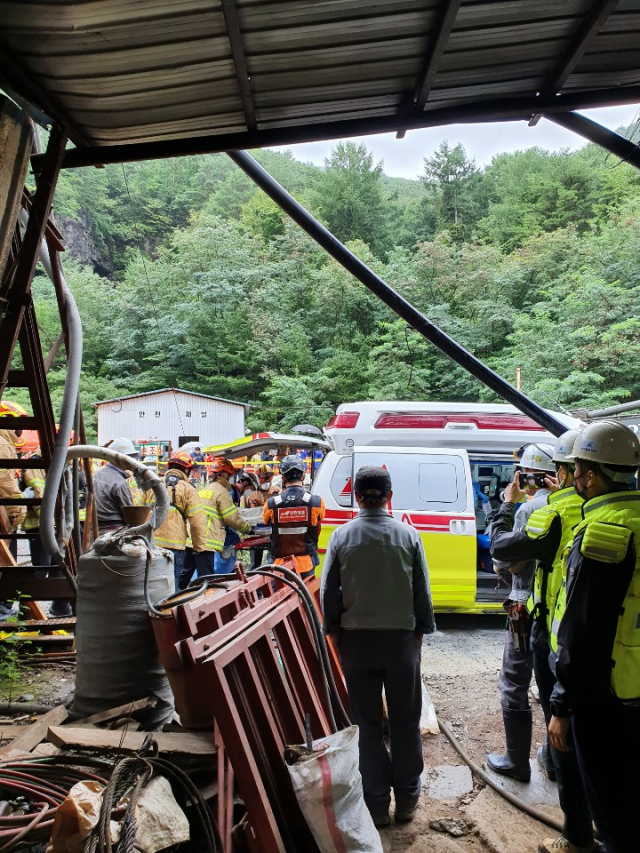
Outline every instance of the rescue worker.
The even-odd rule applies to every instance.
[[[306,463],[297,455],[287,455],[280,464],[283,489],[281,494],[269,498],[264,506],[263,513],[263,523],[271,526],[270,556],[276,564],[284,564],[287,558],[291,558],[296,571],[303,579],[313,575],[315,568],[319,564],[318,551],[318,539],[322,521],[325,515],[325,503],[319,495],[311,495],[305,491],[303,483],[306,471]]]
[[[487,755],[487,764],[493,771],[529,783],[531,774],[529,760],[532,735],[532,712],[529,702],[529,687],[531,682],[533,658],[529,640],[530,622],[527,605],[531,591],[535,564],[532,559],[517,564],[503,563],[494,558],[495,570],[503,576],[512,571],[512,590],[504,606],[509,615],[509,629],[506,635],[502,666],[498,683],[500,691],[507,750],[503,756],[495,753]],[[550,444],[531,443],[516,452],[519,459],[519,469],[515,474],[514,481],[519,493],[530,498],[515,511],[515,505],[508,501],[508,507],[502,505],[498,513],[515,512],[513,526],[515,530],[523,530],[533,511],[546,504],[550,491],[546,486],[540,484],[540,477],[556,472],[552,462],[553,448]]]
[[[93,478],[93,489],[99,530],[100,534],[116,530],[125,524],[121,511],[123,507],[135,506],[135,500],[129,481],[128,471],[122,468],[116,463],[109,462],[94,473]],[[108,445],[108,449],[138,459],[139,454],[133,442],[127,438],[119,438],[114,440]]]
[[[10,469],[0,469],[0,498],[21,500],[23,496],[19,489],[14,470]],[[22,430],[6,430],[0,430],[0,459],[9,460],[18,460],[15,444],[20,436]],[[7,505],[5,508],[12,533],[16,531],[25,519],[27,508],[23,505]],[[17,556],[17,539],[10,540],[9,549],[15,560]],[[6,613],[11,609],[0,602],[0,610],[4,609]]]
[[[237,477],[237,482],[241,493],[240,504],[241,508],[255,508],[262,507],[265,502],[265,493],[260,490],[260,484],[256,475],[251,472],[245,470]]]
[[[235,544],[241,540],[239,534],[249,534],[252,529],[251,524],[243,519],[238,510],[239,498],[230,481],[237,473],[233,463],[224,457],[216,457],[210,467],[212,479],[200,493],[200,497],[206,518],[206,548],[204,573],[209,574],[226,574],[234,571],[236,559]],[[225,557],[224,551],[228,552]]]
[[[157,545],[171,551],[174,558],[174,578],[176,592],[180,587],[181,578],[185,575],[185,562],[187,547],[192,548],[195,553],[196,568],[199,568],[198,557],[206,548],[206,523],[201,500],[197,490],[188,482],[195,462],[187,451],[178,451],[169,456],[167,472],[164,477],[164,484],[169,497],[169,512],[164,522],[153,533]],[[193,565],[189,571],[193,573]]]
[[[589,423],[575,443],[573,454],[575,465],[574,488],[583,499],[582,519],[574,531],[574,538],[565,552],[566,588],[559,596],[556,675],[558,680],[552,692],[549,734],[553,747],[561,752],[570,749],[571,730],[598,834],[606,853],[633,853],[640,848],[640,823],[637,812],[640,795],[640,494],[634,486],[640,458],[640,442],[631,429],[613,420]]]
[[[555,643],[554,625],[557,601],[563,581],[563,552],[573,537],[573,528],[581,520],[583,500],[573,489],[574,464],[572,457],[574,445],[580,434],[580,430],[570,430],[558,438],[552,455],[557,477],[548,477],[544,480],[553,490],[546,505],[532,513],[524,530],[512,530],[515,505],[525,497],[512,483],[506,489],[503,505],[493,520],[492,537],[492,552],[498,559],[514,562],[536,558],[537,563],[529,606],[533,622],[532,630],[533,667],[547,726],[551,718],[550,701],[555,682]],[[559,752],[546,744],[538,749],[538,760],[552,778],[557,779],[559,800],[565,816],[562,837],[544,839],[539,849],[542,853],[589,853],[598,849],[593,834],[592,819],[575,751]]]

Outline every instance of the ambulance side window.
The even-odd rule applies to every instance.
[[[451,455],[410,453],[387,453],[381,452],[355,454],[355,470],[364,465],[384,466],[389,472],[392,481],[393,495],[391,504],[394,510],[402,510],[432,512],[465,512],[467,508],[467,485],[465,464],[461,456]]]
[[[339,506],[351,508],[352,504],[352,487],[351,483],[352,459],[350,456],[344,456],[339,458],[331,478],[330,487],[332,495]]]

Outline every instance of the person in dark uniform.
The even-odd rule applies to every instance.
[[[304,478],[306,471],[306,464],[298,455],[289,455],[283,459],[280,467],[283,484],[282,494],[268,498],[263,510],[263,523],[272,527],[270,553],[273,563],[284,564],[288,561],[292,562],[296,571],[303,579],[312,576],[316,567],[319,563],[318,552],[318,538],[325,511],[324,501],[320,496],[308,494],[304,487]]]

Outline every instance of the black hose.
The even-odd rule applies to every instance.
[[[342,703],[330,664],[326,641],[318,612],[314,601],[304,581],[293,571],[283,566],[275,564],[267,564],[267,566],[254,569],[248,572],[249,575],[264,573],[266,568],[279,572],[285,577],[295,584],[302,599],[307,602],[308,611],[311,621],[317,649],[326,680],[341,718],[342,725],[346,727],[351,726],[351,721]]]
[[[513,794],[503,788],[472,759],[454,735],[447,722],[437,715],[437,721],[440,728],[458,754],[469,767],[476,776],[514,806],[555,830],[562,833],[563,825],[541,810],[529,805]]]

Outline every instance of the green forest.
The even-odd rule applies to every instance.
[[[93,433],[93,401],[170,385],[250,403],[250,429],[287,429],[302,421],[322,426],[340,403],[355,399],[492,400],[491,392],[441,355],[326,255],[244,176],[225,154],[62,172],[53,210],[70,246],[62,260],[84,322],[85,344],[81,401]],[[388,177],[364,144],[339,142],[321,168],[296,161],[290,153],[256,152],[257,159],[365,262],[438,325],[513,383],[521,365],[523,390],[543,406],[560,409],[600,406],[640,398],[640,172],[589,144],[577,152],[531,149],[498,156],[480,169],[460,145],[443,144],[425,156],[420,181]],[[54,292],[43,275],[33,285],[44,350],[52,344],[59,329]],[[65,373],[61,356],[50,374],[54,401],[58,402]]]

